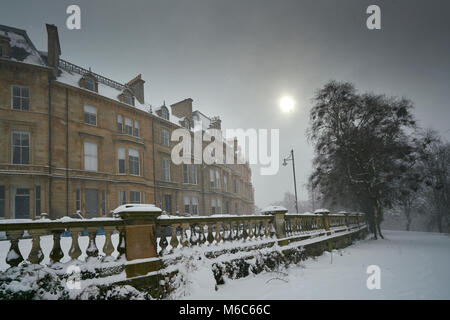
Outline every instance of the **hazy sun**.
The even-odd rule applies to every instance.
[[[283,112],[287,113],[292,111],[294,107],[294,101],[291,97],[285,96],[280,99],[280,107]]]

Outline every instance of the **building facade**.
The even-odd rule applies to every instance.
[[[54,25],[46,25],[48,38],[48,52],[41,52],[36,49],[24,30],[4,26],[0,27],[0,218],[37,218],[44,211],[52,218],[69,216],[78,211],[86,218],[106,216],[119,205],[127,203],[154,203],[170,214],[208,215],[217,213],[248,214],[253,212],[254,205],[250,166],[246,164],[215,165],[195,164],[185,164],[175,165],[171,160],[171,151],[175,143],[169,140],[174,129],[184,127],[193,132],[193,124],[200,111],[192,111],[192,99],[187,99],[168,107],[164,105],[154,111],[144,100],[144,80],[139,75],[124,85],[61,59],[61,51],[57,29]],[[220,120],[203,116],[207,126],[217,126]]]

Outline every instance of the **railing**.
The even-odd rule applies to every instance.
[[[59,60],[59,67],[67,71],[76,73],[82,75],[89,73],[93,75],[97,80],[99,82],[116,89],[123,91],[126,87],[126,86],[120,83],[100,75],[92,72],[89,70],[83,68],[64,60],[60,59]]]
[[[276,234],[273,225],[272,217],[264,215],[248,215],[250,216],[208,217],[184,218],[158,218],[157,223],[158,234],[160,235],[158,244],[159,246],[158,254],[163,255],[173,252],[176,248],[189,247],[199,245],[206,245],[219,244],[238,240],[247,241],[261,239],[270,239]]]
[[[5,232],[6,239],[10,241],[10,245],[6,258],[6,263],[12,267],[18,266],[21,262],[25,260],[19,247],[19,242],[29,240],[25,238],[31,238],[31,249],[26,260],[31,263],[36,264],[40,264],[43,262],[50,266],[61,263],[65,255],[61,246],[62,241],[71,240],[68,255],[68,260],[78,260],[85,257],[87,261],[95,259],[106,262],[113,261],[122,257],[125,252],[125,247],[124,224],[122,219],[112,219],[77,220],[73,219],[63,221],[59,220],[52,221],[47,219],[27,222],[21,222],[16,220],[12,221],[7,220],[0,222],[0,232]],[[114,247],[112,239],[113,233],[118,239],[118,244]],[[96,242],[104,242],[100,252]],[[111,255],[116,251],[116,256]],[[83,242],[84,246],[80,246]]]
[[[311,214],[300,214],[296,215],[291,214],[285,215],[286,225],[286,235],[289,236],[300,235],[309,233],[313,231],[322,230],[324,229],[323,219],[322,216]]]
[[[32,221],[4,220],[0,222],[0,233],[4,232],[10,242],[5,262],[11,267],[19,266],[24,260],[34,264],[44,264],[57,268],[61,264],[74,261],[78,263],[94,261],[102,263],[122,260],[123,264],[136,266],[140,259],[160,259],[168,256],[176,251],[180,253],[187,247],[203,247],[213,250],[219,250],[223,248],[238,247],[245,243],[260,245],[270,243],[277,243],[283,245],[317,235],[329,235],[335,232],[348,231],[364,225],[362,214],[352,213],[329,214],[323,210],[318,214],[286,214],[285,208],[276,208],[272,211],[266,211],[264,215],[195,217],[161,216],[161,210],[153,206],[124,205],[118,213],[121,218],[101,218],[82,220],[67,218],[52,221],[47,219]],[[20,243],[28,241],[29,255],[24,254],[24,244],[20,249]],[[8,241],[0,241],[4,248]],[[63,242],[65,246],[66,254],[61,246]],[[0,245],[0,258],[4,257],[1,251]]]

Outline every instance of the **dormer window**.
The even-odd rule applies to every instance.
[[[134,106],[134,101],[135,99],[132,93],[129,89],[125,89],[119,96],[119,101],[121,101],[123,103]]]
[[[166,120],[169,120],[169,116],[168,109],[166,107],[162,107],[161,110],[161,117]]]
[[[0,57],[4,57],[4,58],[8,57],[8,53],[10,44],[10,38],[6,36],[1,36],[0,34]]]
[[[98,92],[98,86],[96,78],[91,74],[87,73],[80,79],[80,87],[82,87],[90,91],[97,92]]]
[[[92,78],[88,77],[86,77],[85,80],[85,88],[91,91],[95,91],[95,82]]]
[[[132,102],[132,98],[131,94],[127,93],[124,93],[124,102],[127,104],[131,105],[133,104]]]

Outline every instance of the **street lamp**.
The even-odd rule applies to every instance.
[[[295,169],[295,165],[293,149],[291,149],[290,155],[287,157],[283,159],[283,164],[281,165],[285,166],[287,165],[287,161],[292,161],[293,171],[294,182],[295,196],[295,204],[296,212],[299,213],[298,210],[298,204],[297,193],[296,182]]]

